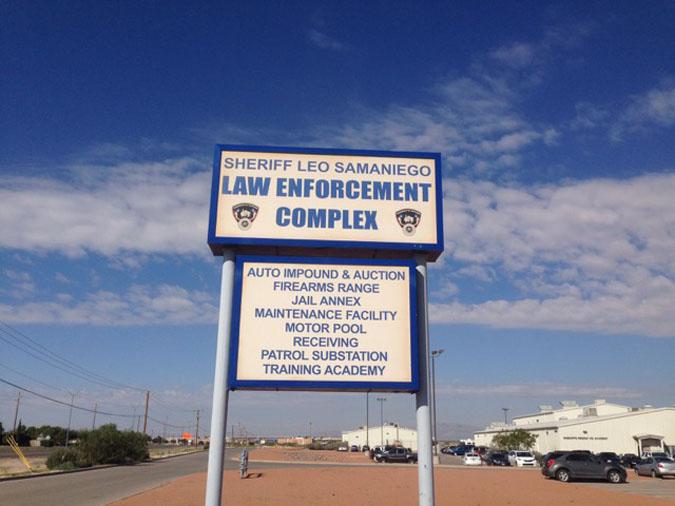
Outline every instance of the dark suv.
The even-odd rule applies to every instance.
[[[542,466],[541,470],[542,474],[548,478],[554,478],[562,482],[568,482],[573,479],[596,479],[607,480],[612,483],[621,483],[626,481],[626,470],[619,465],[611,462],[604,462],[599,458],[591,454],[578,452],[566,452],[556,458],[549,458],[547,462]]]
[[[414,463],[418,461],[417,453],[411,451],[410,449],[398,446],[388,448],[376,455],[373,459],[377,462],[403,462]]]
[[[486,455],[484,460],[488,466],[510,466],[510,462],[509,462],[507,453],[502,451],[490,451]]]

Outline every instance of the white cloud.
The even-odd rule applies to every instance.
[[[151,163],[133,163],[123,162],[103,170],[100,166],[92,165],[71,167],[72,183],[46,178],[4,178],[1,182],[0,197],[4,211],[0,217],[0,247],[34,251],[57,251],[69,256],[81,256],[87,251],[110,255],[126,252],[145,253],[156,252],[182,254],[190,253],[207,254],[206,237],[210,180],[208,172],[192,170],[199,165],[194,159],[180,158]]]
[[[507,187],[488,182],[450,181],[446,183],[444,209],[446,252],[441,258],[440,269],[452,258],[467,266],[452,273],[453,277],[466,276],[485,281],[487,272],[497,272],[494,278],[514,280],[522,295],[516,299],[497,298],[470,305],[456,301],[438,301],[429,309],[432,320],[438,322],[477,323],[498,327],[516,327],[585,330],[613,333],[633,333],[654,336],[675,336],[675,313],[672,308],[675,297],[675,220],[675,173],[637,177],[626,180],[592,180],[555,186]]]
[[[655,128],[672,127],[675,123],[675,82],[669,81],[638,96],[634,97],[628,105],[620,114],[610,129],[610,138],[615,141],[622,140],[628,132],[645,131]]]
[[[212,293],[192,291],[173,285],[162,284],[157,286],[134,285],[124,294],[102,291],[87,294],[80,301],[67,296],[56,296],[49,300],[36,300],[15,305],[0,304],[0,320],[12,323],[35,323],[39,324],[52,323],[111,325],[182,324],[211,323],[217,322],[217,310]]]

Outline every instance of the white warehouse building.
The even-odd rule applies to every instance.
[[[361,426],[356,430],[342,431],[342,441],[350,445],[356,445],[360,449],[367,444],[371,447],[377,446],[398,444],[417,452],[417,430],[403,427],[393,422],[385,422],[383,426],[370,426],[366,432],[366,426]]]
[[[475,433],[474,439],[477,445],[491,446],[493,437],[501,432],[523,429],[537,436],[533,450],[542,454],[556,450],[575,450],[582,449],[594,452],[609,451],[620,454],[627,453],[639,454],[645,451],[666,451],[672,454],[675,450],[675,407],[654,408],[650,406],[635,408],[607,402],[600,398],[594,404],[581,406],[573,401],[561,401],[561,408],[555,410],[550,406],[539,406],[539,413],[530,414],[514,417],[511,424],[494,423],[484,430]]]

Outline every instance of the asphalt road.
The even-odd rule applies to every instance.
[[[184,475],[207,471],[208,452],[204,451],[196,453],[129,466],[114,467],[74,473],[46,476],[10,481],[0,481],[0,506],[55,506],[59,505],[80,506],[92,506],[103,505],[158,486]],[[235,467],[236,463],[229,460],[239,454],[235,449],[226,451],[226,468]]]
[[[21,447],[21,450],[24,455],[29,458],[34,457],[47,457],[51,452],[55,448],[43,447]],[[0,458],[16,458],[16,455],[10,446],[0,446]]]

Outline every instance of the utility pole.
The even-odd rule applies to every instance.
[[[137,418],[136,430],[137,434],[140,430],[140,421],[141,417],[139,414]]]
[[[509,410],[509,408],[501,408],[504,412],[504,414],[505,424],[508,425],[507,414]]]
[[[431,350],[431,373],[432,381],[431,398],[432,402],[431,406],[432,416],[432,435],[433,453],[436,458],[438,458],[438,439],[437,435],[436,412],[436,396],[435,373],[435,359],[444,352],[444,349]]]
[[[369,392],[366,392],[366,444],[370,450],[369,439]]]
[[[164,425],[163,437],[164,441],[165,442],[166,442],[167,428],[168,420],[168,416],[167,414],[166,419]]]
[[[95,403],[93,418],[92,426],[92,430],[96,429],[95,428],[96,419],[97,409],[97,403]]]
[[[145,411],[143,429],[143,434],[146,434],[147,425],[148,413],[149,399],[150,395],[150,391],[149,390],[146,392]]]
[[[67,432],[66,436],[65,447],[67,447],[68,446],[70,430],[72,417],[72,413],[74,401],[75,393],[71,392],[68,393],[71,393],[71,400],[69,414],[69,418]]]
[[[13,434],[16,435],[16,429],[18,414],[20,402],[21,393],[19,390],[17,398],[13,427]]]
[[[196,421],[195,440],[195,446],[199,445],[198,444],[199,434],[199,427],[200,409],[196,410]]]
[[[381,420],[381,445],[384,446],[383,427],[384,427],[383,422],[383,403],[388,399],[386,398],[378,397],[376,401],[380,402]]]

